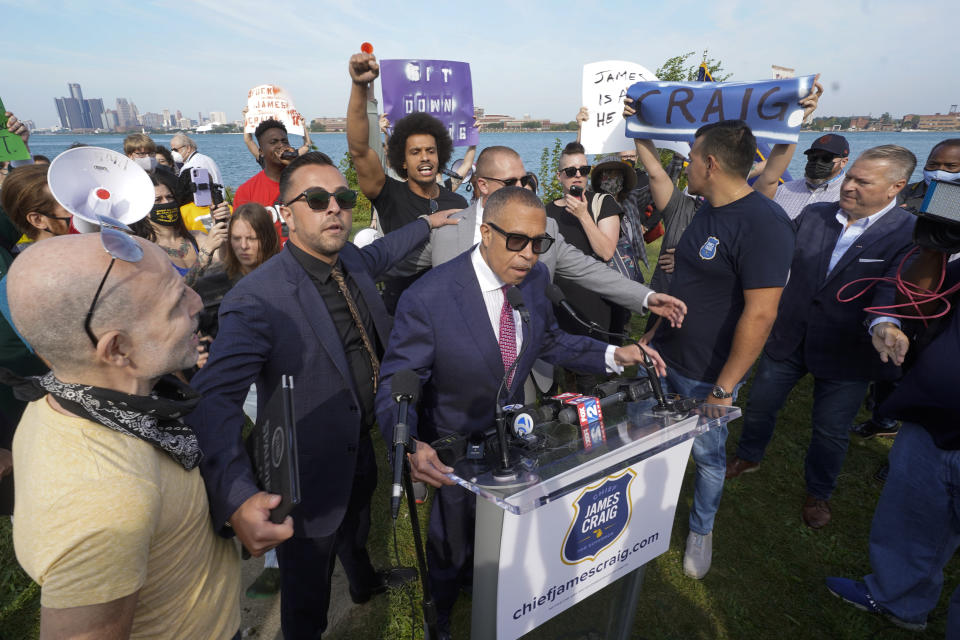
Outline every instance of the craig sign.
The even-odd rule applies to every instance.
[[[497,639],[508,640],[521,636],[665,552],[668,548],[680,488],[693,439],[677,445],[522,515],[505,512],[502,527],[497,586]]]
[[[637,113],[626,121],[626,135],[633,138],[652,138],[691,142],[697,129],[705,124],[730,119],[738,119],[746,121],[757,139],[772,143],[796,143],[803,118],[803,109],[798,104],[801,97],[807,95],[814,79],[813,75],[756,82],[638,82],[629,87],[626,95],[635,102]]]

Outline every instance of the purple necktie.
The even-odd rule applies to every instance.
[[[506,295],[506,290],[512,285],[505,285],[501,288],[504,298],[500,316],[499,329],[499,345],[505,371],[511,367],[516,359],[516,332],[513,314],[513,309],[507,300]],[[511,372],[507,381],[507,389],[512,384],[513,372]]]

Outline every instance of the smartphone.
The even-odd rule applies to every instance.
[[[190,178],[192,186],[194,204],[199,207],[209,207],[213,205],[213,198],[211,192],[211,185],[208,171],[200,167],[192,167],[190,170]]]
[[[579,198],[583,195],[583,188],[577,185],[572,185],[569,190],[569,194],[574,197]]]

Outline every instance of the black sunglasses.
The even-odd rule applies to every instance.
[[[578,171],[580,176],[588,176],[592,168],[591,165],[585,165],[578,167],[567,167],[560,170],[562,172],[569,178],[572,178],[577,175]]]
[[[522,251],[530,242],[533,253],[538,255],[546,252],[556,240],[548,234],[531,238],[523,234],[507,232],[502,229],[492,222],[486,222],[487,225],[505,237],[505,243],[507,250],[514,252]]]
[[[101,227],[100,237],[103,248],[112,258],[104,275],[100,282],[85,318],[84,328],[95,350],[99,341],[91,329],[91,322],[96,305],[107,278],[114,264],[117,259],[132,263],[139,262],[143,256],[143,249],[131,235],[132,231],[126,224],[107,216],[98,215],[97,220]]]
[[[349,189],[343,189],[331,194],[331,193],[320,187],[311,187],[286,203],[287,207],[303,198],[311,209],[317,211],[325,211],[329,206],[331,197],[334,198],[341,209],[352,209],[356,204],[358,196],[357,192]]]
[[[481,178],[487,180],[494,180],[499,182],[506,186],[514,186],[519,182],[520,186],[527,187],[530,183],[530,175],[525,175],[518,178],[514,177],[505,179],[485,176],[478,176]]]
[[[62,216],[55,216],[55,215],[43,212],[37,212],[41,215],[47,218],[62,221],[69,222],[73,221],[71,216],[64,217]]]

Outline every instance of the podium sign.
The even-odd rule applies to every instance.
[[[497,638],[518,638],[558,614],[667,551],[681,484],[693,440],[689,439],[682,443],[540,508],[533,517],[505,513],[502,532],[499,585],[497,596]]]

